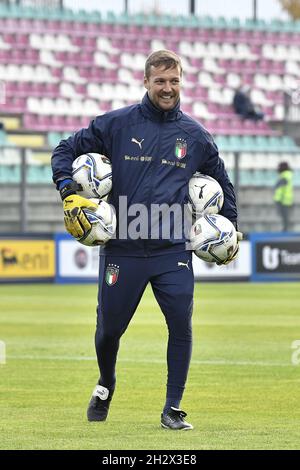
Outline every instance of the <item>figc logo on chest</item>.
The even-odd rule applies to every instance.
[[[176,139],[175,148],[175,156],[179,159],[181,159],[185,157],[187,152],[187,143],[185,139],[178,138]]]

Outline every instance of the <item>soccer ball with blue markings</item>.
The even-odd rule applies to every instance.
[[[88,198],[103,198],[108,195],[112,187],[112,169],[110,160],[106,156],[95,153],[87,153],[76,158],[72,165],[72,177],[77,183],[81,185],[82,190],[77,191],[78,195]]]
[[[218,182],[212,177],[199,173],[195,173],[192,177],[189,182],[188,205],[190,211],[195,219],[207,214],[216,214],[221,210],[224,200],[224,196],[222,188]]]
[[[196,256],[205,261],[210,263],[215,262],[220,264],[226,260],[236,249],[238,241],[235,226],[226,218],[218,214],[208,214],[198,219],[192,226],[190,240],[192,250],[194,250]]]
[[[77,240],[84,245],[88,246],[92,246],[103,245],[109,241],[113,236],[116,230],[116,215],[113,206],[102,200],[91,198],[92,201],[98,204],[98,208],[96,210],[84,209],[83,210],[86,216],[91,224],[91,228],[89,232],[85,235]]]

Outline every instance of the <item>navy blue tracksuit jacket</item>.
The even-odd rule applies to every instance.
[[[72,178],[72,161],[80,155],[91,152],[105,154],[112,162],[112,189],[109,202],[115,206],[119,225],[123,216],[118,207],[119,197],[126,196],[128,207],[134,204],[143,204],[150,210],[150,204],[184,205],[187,201],[188,181],[196,171],[212,176],[220,183],[224,192],[224,203],[221,213],[235,224],[237,215],[234,191],[212,137],[201,125],[180,110],[179,103],[172,111],[164,112],[153,105],[146,93],[141,103],[110,112],[93,120],[87,129],[82,129],[66,140],[62,140],[54,151],[52,159],[53,179],[56,184],[67,178]],[[175,225],[171,231],[169,238],[147,239],[122,239],[118,237],[109,241],[102,251],[99,276],[98,312],[96,336],[96,348],[100,373],[100,383],[113,390],[115,384],[115,366],[120,339],[134,313],[146,287],[149,282],[165,317],[169,333],[167,358],[168,364],[167,399],[177,408],[183,392],[189,366],[192,339],[191,328],[194,283],[191,252],[185,251],[185,235],[180,238],[174,236]]]
[[[237,213],[233,188],[211,136],[199,123],[180,111],[179,104],[170,112],[164,112],[154,107],[146,94],[141,103],[110,112],[93,120],[88,129],[83,129],[68,139],[62,141],[55,150],[52,158],[53,178],[55,183],[66,178],[72,178],[72,161],[81,154],[92,152],[106,155],[112,162],[112,190],[109,202],[114,205],[117,213],[117,221],[120,215],[118,208],[119,196],[126,196],[128,206],[138,203],[150,208],[150,204],[179,204],[183,206],[187,201],[188,181],[196,171],[212,176],[219,182],[223,189],[225,198],[221,214],[233,222],[237,221]],[[164,253],[165,249],[176,252],[184,250],[184,238],[175,240],[172,234],[168,240],[122,240],[114,239],[107,243],[104,252],[119,255],[148,256]],[[182,145],[184,157],[179,159],[176,155],[176,149]],[[141,148],[134,140],[141,142]]]

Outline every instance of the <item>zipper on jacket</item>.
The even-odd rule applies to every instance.
[[[148,195],[147,206],[149,211],[148,214],[149,218],[148,219],[149,224],[148,229],[148,240],[144,240],[144,244],[145,256],[149,257],[149,252],[147,248],[147,242],[152,239],[151,238],[151,223],[150,225],[151,217],[151,203],[153,191],[154,182],[154,178],[153,177],[156,169],[159,164],[159,160],[160,156],[159,154],[159,150],[161,147],[161,138],[162,128],[161,130],[163,123],[161,122],[157,125],[158,133],[158,137],[157,150],[156,157],[153,162],[153,164],[151,170],[151,174],[149,175],[150,181],[150,189]]]

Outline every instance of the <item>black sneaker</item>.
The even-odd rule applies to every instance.
[[[194,427],[183,419],[188,415],[185,412],[179,409],[172,407],[171,407],[170,411],[161,414],[161,425],[164,429],[181,430],[190,430]]]
[[[113,395],[114,390],[111,391],[105,387],[97,384],[94,390],[88,407],[87,414],[88,421],[105,421],[107,417],[111,400]]]

